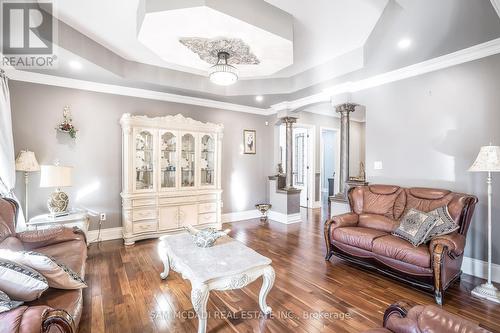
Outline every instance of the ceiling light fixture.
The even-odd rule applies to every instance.
[[[76,70],[81,70],[83,66],[82,65],[79,61],[73,60],[69,62],[69,66],[73,69]]]
[[[235,83],[238,79],[237,69],[233,66],[228,64],[228,60],[230,56],[228,52],[221,51],[217,53],[218,60],[216,64],[210,68],[209,73],[209,77],[210,81],[218,85],[227,86]]]
[[[407,38],[404,38],[400,40],[397,45],[399,49],[406,49],[411,46],[412,42],[411,39]]]
[[[263,100],[263,96],[261,95],[257,95],[255,98],[256,101],[258,102],[262,102]]]

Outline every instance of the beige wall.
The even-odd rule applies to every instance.
[[[89,208],[98,212],[107,212],[107,221],[105,227],[114,227],[121,226],[121,203],[119,194],[121,190],[121,130],[119,119],[123,113],[141,114],[156,116],[179,113],[200,121],[207,121],[224,124],[223,152],[222,163],[223,213],[234,212],[254,209],[254,203],[266,200],[267,177],[270,172],[272,157],[272,126],[264,125],[269,117],[202,107],[64,88],[11,81],[10,85],[15,150],[29,149],[35,152],[40,164],[52,164],[57,158],[62,164],[74,166],[74,185],[66,190],[69,194],[73,206]],[[46,198],[52,190],[39,188],[39,172],[30,175],[30,216],[46,213]],[[65,105],[70,105],[75,126],[79,129],[77,140],[72,140],[66,134],[58,133],[54,128],[62,119],[62,110]],[[243,129],[255,129],[257,133],[257,155],[242,155]],[[16,194],[24,203],[24,183],[22,174],[17,172]]]

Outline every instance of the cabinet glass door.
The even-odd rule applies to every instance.
[[[161,135],[160,140],[160,166],[161,168],[160,185],[162,189],[169,188],[176,188],[176,178],[177,156],[177,139],[175,134],[171,132],[166,132]]]
[[[180,161],[181,171],[181,187],[195,187],[195,137],[191,134],[187,133],[182,136],[181,145],[181,157]]]
[[[215,149],[214,138],[210,135],[202,135],[200,147],[201,152],[200,167],[201,171],[200,178],[200,182],[202,186],[213,185],[215,184],[214,180],[215,176]]]
[[[135,134],[135,169],[136,173],[135,180],[135,190],[146,190],[153,189],[154,179],[154,165],[153,134],[149,131],[143,130]]]

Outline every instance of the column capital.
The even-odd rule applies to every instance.
[[[335,106],[336,113],[337,112],[343,114],[347,114],[355,111],[355,108],[359,106],[359,104],[353,103],[343,103]]]
[[[297,117],[288,116],[280,118],[282,122],[288,125],[291,124],[296,123],[298,118]]]

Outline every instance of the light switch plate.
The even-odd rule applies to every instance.
[[[375,161],[374,164],[374,170],[381,170],[383,169],[383,165],[382,161]]]

